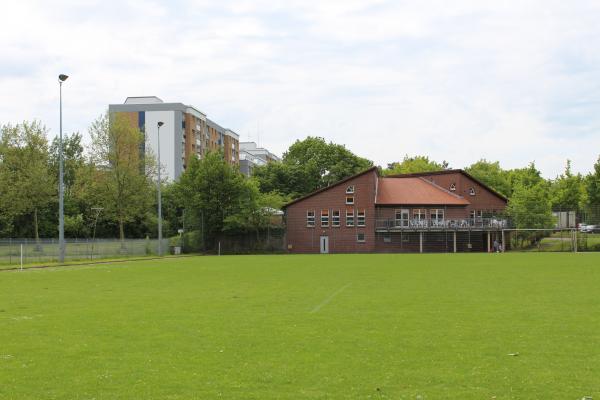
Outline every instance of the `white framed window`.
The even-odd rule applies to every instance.
[[[476,194],[475,190],[472,186],[469,190],[469,194],[472,196],[475,196]]]
[[[324,209],[322,210],[321,211],[321,227],[328,227],[329,225],[329,211],[328,209]]]
[[[398,227],[409,227],[410,210],[406,209],[398,209],[400,210],[395,210],[395,226]]]
[[[482,219],[483,217],[483,210],[477,210],[477,218]]]
[[[349,227],[353,227],[354,225],[354,209],[349,208],[349,209],[346,210],[346,226]]]
[[[450,191],[454,191],[452,192],[456,191],[456,184],[454,183],[453,182],[450,186]]]
[[[474,220],[476,216],[476,212],[475,210],[471,210],[470,213],[470,219],[473,220]]]
[[[355,186],[353,185],[351,185],[346,188],[346,194],[354,194],[355,192]]]
[[[422,221],[426,219],[426,210],[424,209],[413,209],[413,219],[417,220],[418,221]]]
[[[315,227],[315,211],[313,210],[308,210],[307,213],[306,219],[307,227]]]
[[[340,227],[341,216],[340,215],[340,210],[333,210],[332,213],[332,227]]]
[[[354,205],[354,196],[346,196],[346,204],[349,205]]]
[[[431,209],[430,212],[430,217],[432,221],[436,222],[440,222],[444,220],[444,210],[442,209]]]
[[[359,232],[361,233],[357,233],[357,242],[362,243],[364,243],[366,241],[365,237],[365,233]]]
[[[366,226],[366,211],[363,209],[357,211],[357,226],[362,227]]]

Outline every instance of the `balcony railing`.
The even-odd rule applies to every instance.
[[[430,219],[376,219],[376,229],[379,230],[442,230],[446,229],[451,230],[473,230],[482,229],[486,230],[505,229],[511,227],[509,219],[500,218],[477,218],[473,219],[459,219],[457,220],[443,219],[434,220]]]

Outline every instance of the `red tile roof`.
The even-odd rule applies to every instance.
[[[468,200],[452,193],[423,178],[415,177],[379,178],[376,204],[381,205],[455,205],[461,206],[471,204]]]

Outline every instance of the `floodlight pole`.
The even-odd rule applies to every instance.
[[[65,249],[64,226],[64,184],[63,177],[64,173],[63,160],[63,138],[62,115],[62,83],[69,77],[61,73],[58,78],[59,82],[59,107],[60,121],[59,144],[59,262],[63,263],[65,259]]]
[[[160,128],[165,124],[161,121],[157,122],[158,135],[157,133],[158,139],[157,138],[158,146],[157,144],[158,166],[158,177],[157,186],[158,208],[158,255],[162,257],[162,218],[161,195],[161,172],[160,149]]]

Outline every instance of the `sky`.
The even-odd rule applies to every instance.
[[[295,141],[310,135],[345,145],[348,149],[383,166],[409,155],[426,155],[435,160],[446,160],[453,168],[462,168],[482,158],[499,162],[505,168],[522,167],[533,161],[547,178],[560,174],[569,158],[575,172],[589,172],[600,154],[600,46],[600,1],[528,0],[511,1],[461,0],[382,1],[378,0],[298,0],[146,1],[72,0],[40,1],[3,1],[0,39],[0,125],[36,119],[47,126],[51,138],[59,132],[57,75],[62,72],[70,76],[63,86],[64,131],[86,134],[90,123],[114,103],[122,103],[127,96],[155,95],[167,102],[181,102],[196,107],[218,123],[239,133],[241,141],[255,141],[279,155]]]

